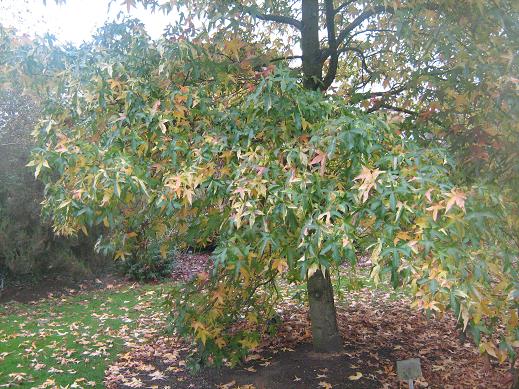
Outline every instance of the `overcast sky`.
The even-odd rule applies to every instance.
[[[68,41],[77,44],[88,39],[98,27],[102,26],[107,19],[113,20],[121,10],[126,14],[126,7],[120,5],[121,0],[116,0],[108,13],[109,0],[67,0],[66,5],[56,5],[54,0],[47,0],[47,5],[43,5],[43,0],[0,0],[0,24],[16,28],[22,33],[43,35],[47,31],[57,36],[58,40],[62,42]],[[130,15],[140,19],[144,22],[149,33],[153,38],[157,38],[172,19],[173,15],[154,14],[141,8],[137,9],[133,8]]]

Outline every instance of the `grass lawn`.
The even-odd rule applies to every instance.
[[[26,387],[103,387],[103,381],[105,368],[125,346],[144,342],[162,328],[164,315],[159,306],[162,302],[160,285],[150,285],[134,287],[128,285],[120,287],[89,292],[70,297],[48,299],[36,304],[27,304],[13,303],[0,307],[0,388],[16,384]]]
[[[83,293],[75,296],[46,299],[30,304],[10,303],[0,307],[0,387],[19,385],[23,387],[103,387],[103,382],[105,369],[126,346],[134,346],[144,342],[164,328],[164,314],[161,308],[163,285],[128,285]],[[341,278],[336,291],[351,295],[351,292],[364,287],[374,288],[366,270],[356,279],[345,277]],[[305,299],[305,285],[288,287],[287,294]]]
[[[0,387],[16,386],[29,387],[103,387],[103,382],[105,369],[125,347],[131,347],[147,341],[164,328],[165,313],[161,307],[162,299],[162,290],[165,284],[159,285],[126,285],[88,292],[73,296],[46,299],[31,304],[10,303],[0,307]],[[339,298],[348,295],[351,300],[355,300],[355,291],[366,287],[375,288],[366,270],[362,270],[355,278],[343,277],[338,280],[336,292]],[[287,297],[291,296],[302,303],[306,297],[306,285],[284,287]],[[395,299],[401,296],[393,292]]]

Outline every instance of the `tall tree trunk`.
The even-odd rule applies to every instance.
[[[340,351],[342,347],[342,341],[338,330],[336,312],[330,275],[327,269],[324,274],[320,269],[308,278],[307,285],[314,350],[318,352],[324,352],[328,353]],[[322,89],[322,73],[323,67],[321,59],[321,54],[319,38],[319,0],[302,0],[302,15],[301,42],[303,73],[303,84],[306,89],[317,90]]]

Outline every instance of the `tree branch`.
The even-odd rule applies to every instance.
[[[270,62],[276,62],[285,60],[302,59],[302,55],[290,55],[292,56],[287,56],[277,57],[270,60]]]
[[[363,51],[360,48],[348,46],[343,48],[339,51],[338,52],[339,55],[346,52],[351,51],[357,54],[357,55],[361,60],[362,68],[369,74],[373,73],[372,72],[368,67],[367,65],[366,58]]]
[[[339,55],[337,51],[337,45],[335,31],[335,22],[334,20],[335,12],[333,4],[333,0],[326,0],[325,3],[326,24],[328,39],[328,44],[331,56],[329,65],[327,73],[323,80],[323,89],[326,90],[333,82],[336,76],[338,65],[338,61]]]
[[[291,17],[281,15],[269,14],[265,14],[261,13],[256,9],[252,7],[246,7],[240,4],[236,5],[241,11],[246,13],[258,19],[265,21],[270,21],[283,24],[287,24],[293,26],[301,31],[302,25],[301,21]]]
[[[400,112],[416,117],[420,117],[421,112],[414,111],[404,108],[385,103],[383,103],[375,106],[367,110],[366,113],[371,113],[376,111],[380,109],[386,109],[391,111]],[[440,121],[440,120],[433,118],[428,118],[427,120],[439,126],[444,127],[445,127],[445,124]]]
[[[340,5],[334,10],[334,14],[336,14],[340,12],[345,8],[350,5],[354,3],[359,0],[349,0]]]
[[[337,44],[340,45],[348,36],[353,30],[359,26],[365,21],[375,15],[385,13],[393,13],[394,11],[392,7],[378,6],[369,9],[362,13],[356,18],[343,30],[339,34],[337,38]]]
[[[366,111],[367,113],[371,113],[376,111],[380,109],[385,109],[408,114],[408,115],[417,116],[419,115],[419,113],[415,111],[409,110],[405,108],[395,106],[388,104],[385,103],[374,106]]]

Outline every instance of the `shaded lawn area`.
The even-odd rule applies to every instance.
[[[0,306],[0,385],[19,384],[25,387],[53,387],[70,385],[70,387],[103,387],[104,372],[107,367],[125,347],[131,347],[152,337],[161,327],[157,324],[163,322],[163,312],[160,308],[162,286],[158,285],[133,286],[129,285],[113,287],[109,285],[107,289],[90,292],[71,297],[52,298],[29,304],[11,303]]]

